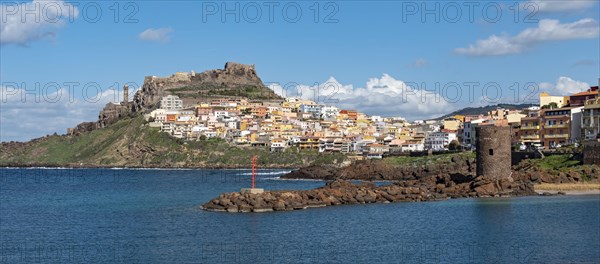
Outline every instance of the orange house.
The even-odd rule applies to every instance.
[[[257,107],[252,109],[254,110],[252,111],[256,117],[260,117],[262,118],[266,117],[267,113],[267,107]]]
[[[167,114],[166,121],[169,122],[175,122],[177,118],[178,117],[174,114]]]
[[[347,116],[347,118],[356,121],[358,118],[358,112],[354,110],[341,110],[340,113],[340,115]]]

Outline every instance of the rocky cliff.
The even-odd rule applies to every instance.
[[[96,128],[102,128],[114,123],[132,113],[141,112],[157,108],[161,97],[169,95],[178,95],[183,101],[184,105],[192,105],[218,98],[229,97],[240,97],[261,100],[283,100],[278,95],[265,86],[256,72],[254,65],[250,65],[231,62],[226,62],[224,69],[209,70],[200,73],[190,72],[178,72],[168,77],[146,76],[142,87],[134,94],[132,102],[117,104],[109,103],[100,112]],[[84,132],[75,128],[73,134],[78,134]]]
[[[161,97],[172,94],[177,95],[189,104],[196,102],[207,101],[214,98],[232,96],[238,95],[245,98],[246,91],[252,89],[260,93],[250,99],[282,99],[264,85],[262,81],[257,74],[254,65],[249,65],[232,62],[226,62],[224,69],[220,69],[210,70],[199,73],[192,72],[178,73],[166,78],[161,78],[154,76],[149,76],[145,78],[143,86],[136,93],[133,99],[132,106],[133,111],[142,111],[156,106]]]

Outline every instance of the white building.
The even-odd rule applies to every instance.
[[[384,119],[380,116],[371,116],[370,118],[372,122],[378,123],[383,122],[384,122]]]
[[[443,132],[433,132],[429,133],[425,139],[425,143],[424,145],[425,149],[430,150],[447,150],[447,145],[448,147],[449,143],[456,139],[456,133],[447,132],[441,131]]]
[[[423,151],[424,149],[424,144],[420,143],[412,142],[411,143],[407,143],[402,145],[401,150],[403,152],[414,152]]]
[[[340,109],[334,106],[322,106],[321,109],[321,113],[324,118],[334,118],[338,116],[340,111]]]
[[[179,110],[183,109],[183,103],[181,99],[177,96],[171,95],[167,95],[169,96],[162,97],[160,103],[160,107],[161,109],[172,110]]]
[[[583,113],[582,113],[584,106],[572,108],[570,113],[571,115],[571,130],[570,134],[571,136],[570,141],[573,143],[578,142],[582,137],[582,125]]]
[[[475,129],[477,126],[485,121],[485,119],[479,119],[475,120],[469,121],[463,123],[462,138],[462,144],[465,146],[470,147],[475,145],[476,135],[476,129]]]

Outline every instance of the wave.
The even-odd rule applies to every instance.
[[[0,167],[0,169],[13,170],[25,169],[26,170],[137,170],[144,171],[148,170],[167,171],[193,171],[212,170],[233,172],[239,175],[252,175],[251,169],[220,169],[198,168],[155,168],[149,167],[145,168],[141,167],[136,167],[132,168],[128,167],[100,167],[96,168],[90,167],[45,167],[41,166],[39,167]],[[266,175],[277,175],[290,173],[293,170],[286,170],[276,171],[263,169],[259,169],[256,174],[257,176]]]
[[[75,168],[67,167],[17,167],[12,169],[18,169],[35,170],[70,170]]]
[[[278,177],[274,177],[272,178],[266,178],[272,180],[290,181],[303,181],[318,182],[322,182],[327,180],[319,179],[291,179]]]
[[[292,171],[275,171],[261,172],[260,171],[256,172],[257,177],[258,176],[271,175],[280,175],[289,173]],[[235,173],[238,175],[252,175],[252,172],[244,172],[242,173]]]
[[[204,169],[186,168],[109,168],[112,170],[152,170],[171,171],[185,171],[198,170],[202,170]]]

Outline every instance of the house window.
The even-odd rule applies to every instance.
[[[489,149],[489,155],[492,156],[493,154],[493,149]]]

